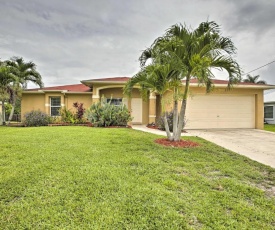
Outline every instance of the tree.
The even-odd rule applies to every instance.
[[[131,97],[132,90],[135,85],[138,84],[140,85],[140,89],[143,99],[147,100],[148,93],[153,92],[159,94],[162,106],[162,110],[164,114],[164,123],[165,129],[167,136],[171,141],[172,137],[170,133],[167,119],[167,115],[164,109],[165,103],[163,96],[167,92],[174,88],[177,88],[181,83],[178,77],[180,73],[180,68],[173,63],[166,63],[164,64],[154,63],[143,68],[131,79],[127,82],[124,88],[124,93]]]
[[[260,84],[267,84],[266,81],[262,80],[260,80],[258,81],[259,77],[260,79],[260,75],[252,76],[249,74],[247,74],[246,79],[243,80],[243,82],[251,83]]]
[[[11,85],[14,80],[14,78],[10,71],[10,68],[6,66],[3,62],[0,62],[0,99],[2,103],[2,122],[4,126],[6,121],[5,114],[5,101],[10,99],[11,98],[13,94],[13,89],[12,91]]]
[[[177,79],[184,80],[182,83],[170,88],[174,94],[174,101],[173,134],[169,139],[172,141],[180,141],[181,131],[183,129],[189,86],[191,78],[197,78],[198,82],[206,86],[206,91],[210,92],[212,85],[211,79],[214,78],[213,69],[224,70],[228,73],[229,82],[227,87],[229,88],[235,83],[239,82],[241,78],[240,72],[240,68],[237,62],[230,56],[235,53],[236,48],[230,38],[221,36],[220,27],[214,22],[207,22],[209,21],[201,23],[194,31],[180,24],[174,25],[167,30],[164,36],[157,38],[151,46],[151,47],[143,51],[139,59],[142,69],[146,66],[147,61],[150,60],[154,64],[165,65],[168,63],[176,63],[177,69],[180,70],[177,76]],[[136,75],[128,81],[135,83],[128,83],[129,84],[138,84],[142,86],[144,80],[140,81]],[[178,112],[178,103],[181,99],[181,105],[180,112]],[[183,92],[181,90],[183,86]]]
[[[26,88],[26,86],[28,82],[32,82],[36,84],[41,88],[43,87],[43,84],[41,75],[36,70],[36,65],[32,62],[25,62],[22,57],[14,57],[10,60],[6,61],[7,66],[9,67],[11,72],[14,77],[14,81],[12,83],[12,87],[13,93],[11,98],[10,99],[12,106],[11,112],[8,120],[8,124],[12,119],[17,99],[17,98],[21,96],[22,89]]]

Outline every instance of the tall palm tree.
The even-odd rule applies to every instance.
[[[8,120],[8,124],[10,122],[13,116],[15,105],[17,98],[21,96],[20,94],[21,94],[22,89],[26,88],[26,86],[28,82],[32,82],[36,84],[41,88],[43,87],[42,77],[41,76],[37,70],[36,72],[36,65],[32,62],[25,62],[23,58],[21,57],[14,57],[7,61],[6,60],[7,66],[9,66],[14,77],[14,80],[12,86],[13,94],[11,99],[12,109]]]
[[[180,24],[174,25],[167,30],[164,36],[157,38],[151,46],[142,53],[139,59],[142,67],[146,66],[147,61],[151,59],[152,63],[158,63],[163,64],[170,60],[173,60],[173,62],[180,63],[181,71],[178,76],[180,79],[185,80],[183,92],[181,100],[182,102],[180,112],[178,115],[177,105],[179,97],[175,97],[174,106],[175,116],[174,114],[173,131],[173,136],[171,140],[176,141],[180,141],[181,131],[183,127],[190,81],[192,77],[198,79],[198,82],[206,85],[206,91],[209,92],[212,86],[212,82],[211,79],[214,78],[213,69],[225,70],[228,74],[229,81],[228,86],[230,88],[232,84],[239,82],[241,78],[239,64],[230,56],[235,53],[236,48],[230,38],[221,36],[220,27],[214,22],[207,22],[209,21],[201,23],[194,31]],[[179,92],[180,87],[176,88]]]
[[[266,81],[262,80],[260,80],[258,81],[259,77],[260,79],[260,75],[257,75],[253,76],[249,74],[247,74],[246,79],[243,80],[243,82],[251,83],[262,84],[267,84]]]
[[[11,85],[14,80],[14,78],[10,71],[9,67],[8,67],[2,62],[0,62],[0,100],[2,103],[2,122],[4,126],[6,121],[5,114],[5,101],[11,98],[13,94],[13,91]]]

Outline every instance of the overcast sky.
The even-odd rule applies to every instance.
[[[174,24],[181,23],[196,28],[200,22],[208,20],[217,22],[222,28],[223,36],[230,36],[238,50],[235,57],[241,66],[244,73],[248,72],[275,60],[275,0],[269,0],[169,0],[52,0],[30,0],[26,1],[18,0],[0,0],[0,57],[2,61],[14,56],[24,57],[25,61],[32,61],[37,64],[37,70],[41,73],[45,86],[49,86],[80,83],[80,80],[109,77],[124,76],[133,76],[139,69],[138,59],[142,50],[151,45],[155,38],[164,34],[165,30]],[[270,84],[275,84],[275,62],[265,67],[251,73],[251,75],[260,75],[262,80],[266,80]],[[225,75],[217,73],[216,78],[221,79],[226,79]]]

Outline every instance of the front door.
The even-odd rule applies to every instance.
[[[132,123],[135,124],[142,124],[142,99],[140,98],[132,98],[131,101],[131,115],[133,118]]]

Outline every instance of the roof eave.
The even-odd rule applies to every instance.
[[[52,93],[56,93],[71,94],[94,94],[91,92],[86,92],[76,91],[60,90],[39,90],[37,91],[24,91],[21,93],[28,94],[39,94]]]
[[[271,89],[275,89],[275,85],[244,85],[234,84],[233,83],[232,88],[238,88],[255,89],[265,89],[263,90]],[[213,84],[215,87],[220,88],[226,88],[229,86],[226,84]],[[205,85],[200,85],[197,83],[190,83],[190,86],[197,87],[205,87]]]

